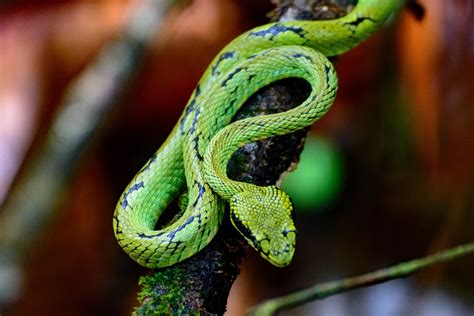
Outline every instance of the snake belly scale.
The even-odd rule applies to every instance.
[[[354,47],[378,29],[404,3],[400,0],[359,0],[354,9],[347,15],[339,19],[322,21],[297,21],[272,23],[251,30],[238,37],[225,47],[212,62],[200,80],[178,122],[164,143],[132,180],[118,201],[113,218],[113,229],[119,244],[130,257],[142,265],[151,268],[159,268],[172,265],[194,255],[207,245],[215,235],[224,216],[225,203],[230,203],[230,217],[234,226],[262,256],[276,266],[284,266],[290,264],[295,248],[296,231],[292,216],[293,208],[289,197],[276,186],[263,187],[231,180],[226,175],[227,162],[234,151],[246,143],[268,137],[289,133],[308,126],[325,114],[335,98],[337,87],[337,78],[333,67],[326,57],[339,55]],[[229,124],[232,118],[239,108],[250,96],[261,88],[275,81],[290,77],[297,77],[308,81],[312,89],[310,96],[299,106],[285,112],[246,119]],[[183,215],[169,226],[159,229],[154,229],[158,218],[168,205],[186,189],[188,194],[183,199]]]

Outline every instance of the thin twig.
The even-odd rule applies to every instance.
[[[295,307],[306,303],[312,301],[355,289],[381,283],[392,280],[405,277],[439,263],[445,262],[465,256],[470,254],[474,254],[474,242],[473,242],[442,251],[432,255],[402,263],[386,268],[365,274],[349,278],[315,285],[309,288],[287,295],[265,301],[252,309],[248,315],[261,316],[273,315],[277,312]]]

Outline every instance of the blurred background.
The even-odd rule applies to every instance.
[[[128,315],[136,304],[137,278],[146,272],[126,256],[114,240],[111,222],[116,201],[132,177],[160,145],[175,123],[201,74],[218,51],[235,36],[250,28],[267,22],[266,14],[274,8],[270,1],[196,0],[167,12],[143,57],[128,55],[130,75],[122,81],[104,71],[90,72],[91,67],[101,65],[99,56],[107,46],[123,38],[123,31],[143,1],[18,1],[0,5],[0,204],[12,208],[16,200],[36,201],[53,177],[63,177],[48,213],[27,215],[28,220],[12,218],[5,207],[0,210],[1,219],[13,233],[19,229],[14,223],[27,222],[36,232],[12,237],[13,259],[0,270],[0,293],[8,315]],[[471,241],[474,234],[474,70],[473,4],[471,0],[422,0],[426,12],[421,22],[405,11],[397,23],[337,60],[340,87],[337,99],[329,112],[312,128],[298,170],[286,178],[282,186],[295,198],[298,241],[294,262],[286,269],[274,268],[250,250],[229,298],[227,315],[241,315],[246,309],[264,299],[288,293],[314,284],[370,271]],[[285,315],[471,315],[474,311],[474,260],[471,256],[429,270],[412,277],[340,295],[289,311]],[[72,110],[56,132],[56,141],[49,150],[43,149],[63,106],[83,97],[114,89],[120,83],[118,97],[103,102],[112,104],[101,113],[105,118],[84,151],[75,152],[67,158],[81,157],[78,163],[51,165],[20,199],[13,194],[36,166],[48,163],[47,154],[67,146],[63,141],[86,121],[94,121],[99,115],[84,118]],[[88,84],[82,86],[79,98],[70,90],[79,77],[88,74]],[[110,68],[124,61],[118,57]],[[38,152],[46,157],[38,160]]]

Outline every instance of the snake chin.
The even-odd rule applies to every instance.
[[[230,201],[230,218],[234,226],[245,238],[261,255],[264,258],[276,266],[281,267],[287,266],[291,261],[294,255],[296,238],[296,229],[293,220],[293,207],[290,199],[288,195],[275,186],[268,186],[266,187],[256,187],[257,190],[245,191],[233,196]]]

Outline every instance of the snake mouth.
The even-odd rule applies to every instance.
[[[289,241],[275,245],[270,250],[264,251],[267,247],[263,243],[269,242],[267,238],[263,240],[259,241],[259,253],[272,264],[278,267],[283,267],[287,266],[291,263],[295,250],[295,244]],[[275,242],[272,243],[275,244]]]
[[[232,212],[231,210],[230,215],[231,221],[236,229],[248,240],[253,244],[256,241],[251,231],[247,226],[243,224],[241,220],[236,216],[235,212]]]
[[[262,254],[264,253],[261,248],[260,243],[255,237],[252,233],[250,229],[245,225],[242,222],[236,215],[234,212],[230,212],[230,215],[231,221],[234,226],[239,232],[249,243],[252,247],[260,253]]]

